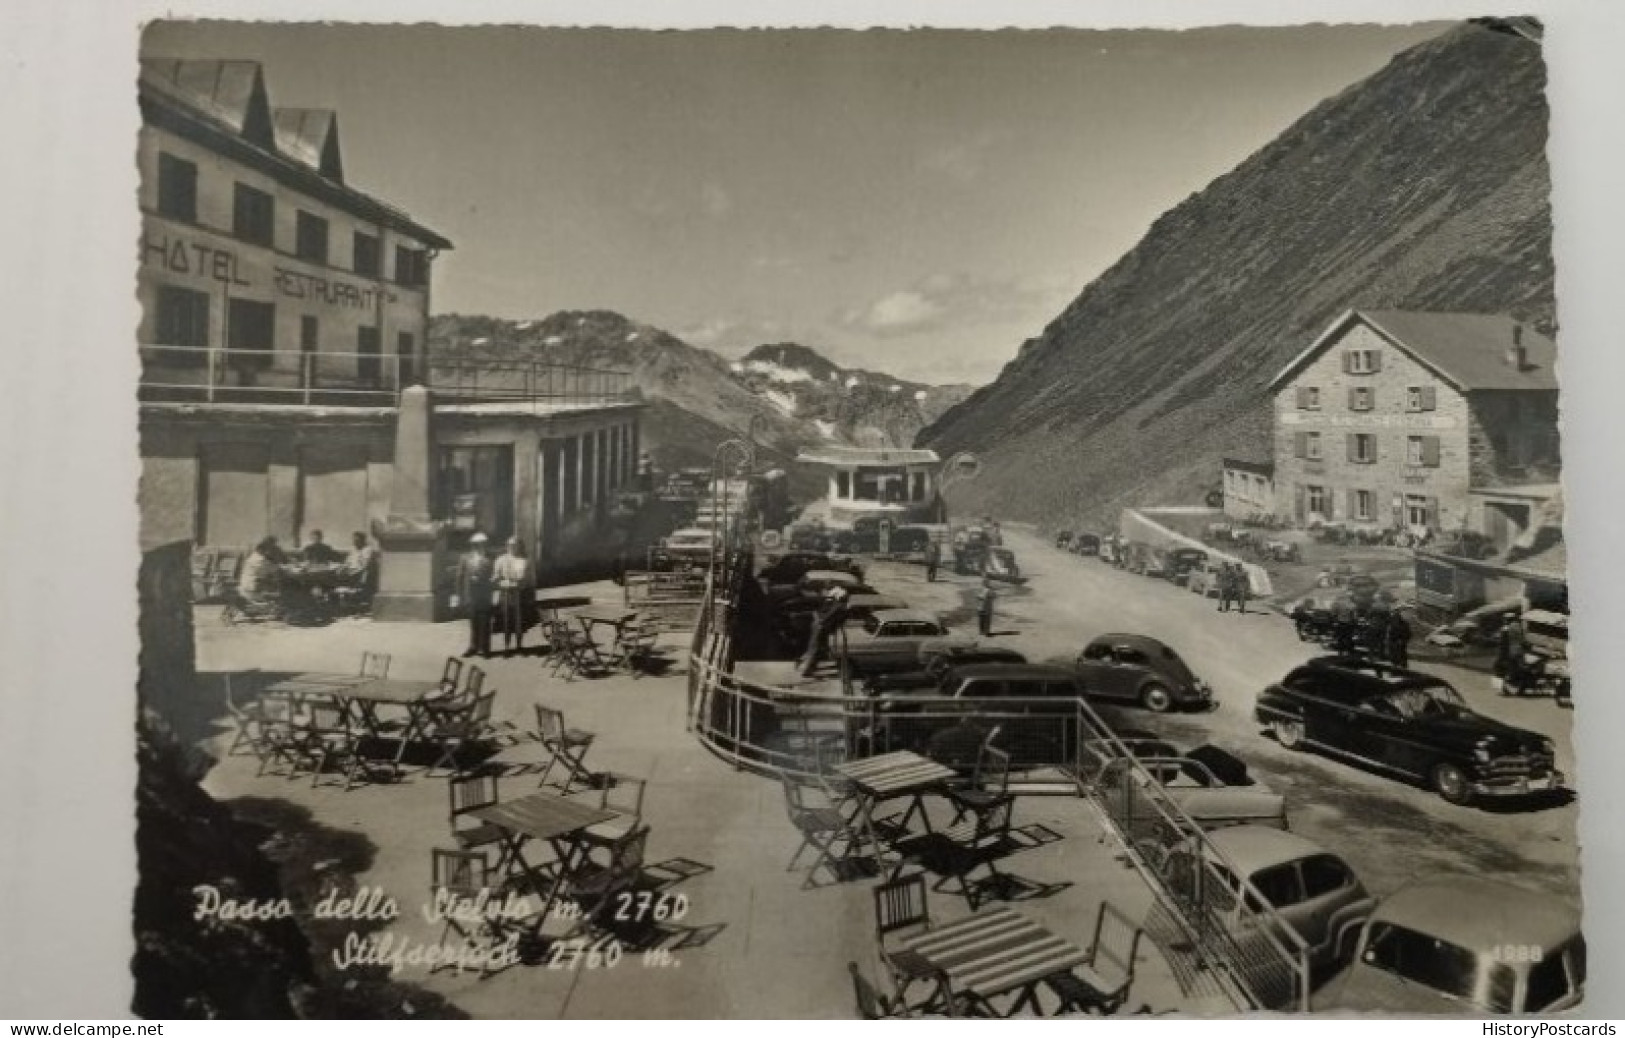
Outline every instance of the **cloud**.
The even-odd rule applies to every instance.
[[[739,314],[721,314],[707,317],[693,323],[675,328],[675,335],[693,345],[714,349],[720,347],[747,350],[763,343],[783,340],[785,329],[778,321]]]
[[[845,329],[877,338],[901,337],[956,326],[980,325],[1017,320],[1046,321],[1063,300],[1069,286],[1059,278],[1000,279],[955,272],[932,274],[905,288],[892,291],[864,305],[846,310],[837,315],[836,324]]]

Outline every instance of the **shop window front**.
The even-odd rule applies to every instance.
[[[461,534],[484,532],[495,541],[500,541],[513,532],[513,450],[509,444],[442,448],[440,455],[439,488],[439,518]]]

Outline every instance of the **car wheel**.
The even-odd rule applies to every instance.
[[[1466,775],[1458,766],[1446,763],[1435,765],[1431,772],[1431,781],[1433,789],[1448,803],[1462,805],[1470,802],[1471,792]]]
[[[1293,750],[1300,748],[1304,737],[1304,729],[1302,721],[1275,721],[1271,727],[1279,744],[1286,749]]]
[[[1140,695],[1140,702],[1145,709],[1158,713],[1167,712],[1173,705],[1172,695],[1166,686],[1155,683],[1150,683],[1142,688]]]

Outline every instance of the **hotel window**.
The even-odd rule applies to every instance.
[[[353,239],[353,271],[359,275],[376,276],[381,273],[381,240],[376,236],[355,232]]]
[[[360,380],[367,383],[376,384],[380,382],[382,373],[381,340],[379,329],[373,326],[360,326],[357,330],[357,375]]]
[[[1349,434],[1347,445],[1349,461],[1364,464],[1374,463],[1377,459],[1377,449],[1376,436],[1372,434],[1355,433]]]
[[[1318,386],[1300,386],[1297,390],[1297,405],[1300,410],[1319,410],[1321,406],[1320,397],[1320,390]]]
[[[233,208],[233,235],[239,239],[249,243],[270,247],[274,245],[274,200],[270,194],[238,182],[234,187]]]
[[[228,304],[227,319],[228,348],[234,353],[228,354],[231,364],[240,369],[257,369],[269,366],[274,345],[275,309],[274,304],[242,299],[231,299]]]
[[[1407,388],[1407,411],[1414,412],[1432,411],[1436,409],[1436,386],[1412,386]]]
[[[1381,370],[1381,354],[1379,350],[1371,349],[1358,349],[1345,351],[1344,356],[1344,369],[1346,373],[1357,374],[1372,374]]]
[[[1366,385],[1358,387],[1351,387],[1349,393],[1349,409],[1353,411],[1368,411],[1373,410],[1375,405],[1374,390]]]
[[[1375,502],[1373,491],[1357,489],[1350,491],[1350,515],[1352,519],[1359,521],[1370,521],[1374,519]]]
[[[1324,486],[1311,485],[1306,487],[1306,505],[1309,512],[1329,517],[1328,503],[1329,500],[1327,490]]]
[[[1308,432],[1304,434],[1305,440],[1305,448],[1304,457],[1309,460],[1321,460],[1323,456],[1321,433],[1317,432]]]
[[[427,257],[423,250],[397,245],[395,252],[395,282],[405,287],[419,287],[427,284]]]
[[[160,363],[181,366],[204,367],[207,357],[201,351],[208,347],[209,297],[207,293],[172,287],[160,287],[156,303],[155,336],[158,344],[181,349],[160,351],[155,359]]]
[[[302,362],[302,370],[308,384],[313,384],[316,371],[316,357],[319,341],[319,325],[316,316],[302,315],[300,322],[300,346]]]
[[[187,222],[196,223],[197,183],[197,166],[193,163],[179,158],[166,152],[160,152],[158,158],[158,179],[157,208],[160,215]]]
[[[1438,467],[1440,463],[1440,438],[1435,436],[1409,436],[1407,440],[1407,448],[1406,465],[1413,467]]]
[[[399,332],[397,338],[397,348],[399,385],[403,387],[416,384],[415,371],[415,337],[409,332]]]
[[[296,220],[296,242],[295,253],[298,258],[319,263],[326,263],[328,258],[328,220],[299,209]]]
[[[846,471],[840,471],[836,473],[836,495],[838,499],[847,500],[851,500],[851,481],[850,474]]]

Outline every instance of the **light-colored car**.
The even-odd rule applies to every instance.
[[[1288,828],[1284,797],[1250,775],[1244,762],[1217,746],[1205,745],[1186,751],[1150,733],[1122,733],[1116,745],[1094,740],[1085,743],[1083,753],[1085,776],[1103,793],[1126,781],[1148,786],[1155,781],[1202,829],[1211,830],[1237,825],[1257,825],[1284,830]],[[1124,750],[1142,764],[1139,769],[1111,763],[1121,759]]]
[[[1164,881],[1179,895],[1190,896],[1196,883],[1217,879],[1222,886],[1217,892],[1210,886],[1203,894],[1210,899],[1217,897],[1218,917],[1233,936],[1245,938],[1250,927],[1256,932],[1265,916],[1259,905],[1260,899],[1273,909],[1276,917],[1296,935],[1275,934],[1282,943],[1306,947],[1312,969],[1326,970],[1352,958],[1362,926],[1377,904],[1344,859],[1298,834],[1268,827],[1240,824],[1210,832],[1203,848],[1191,843],[1175,848],[1163,864]]]
[[[1585,945],[1575,907],[1561,899],[1485,878],[1462,876],[1414,883],[1382,901],[1363,928],[1352,966],[1316,995],[1314,1008],[1419,1013],[1549,1013],[1577,1005],[1582,1001],[1586,970]]]
[[[866,675],[913,668],[917,663],[921,644],[928,640],[940,639],[949,632],[935,615],[917,609],[897,608],[875,612],[844,625],[841,638],[832,646],[832,651],[852,675]]]
[[[665,538],[661,546],[669,556],[688,558],[708,558],[718,540],[712,529],[698,527],[693,527],[676,530]]]

